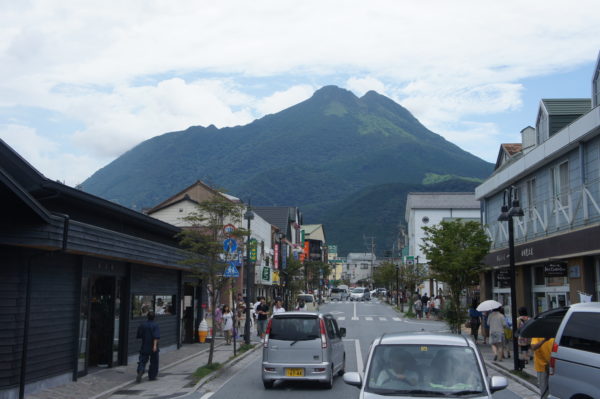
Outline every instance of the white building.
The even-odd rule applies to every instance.
[[[373,268],[377,266],[379,262],[374,254],[370,253],[349,253],[342,267],[342,278],[349,280],[351,284],[356,284],[360,282],[362,285],[367,286],[369,282],[372,282]]]
[[[475,198],[475,194],[467,192],[412,192],[407,195],[407,201],[405,214],[408,230],[408,256],[413,256],[416,263],[423,264],[429,263],[420,247],[423,243],[424,234],[423,227],[437,225],[442,221],[446,221],[458,219],[480,221],[481,217],[480,204]],[[426,292],[429,296],[432,292],[436,293],[443,288],[443,284],[431,281],[422,283],[417,290],[422,294]]]

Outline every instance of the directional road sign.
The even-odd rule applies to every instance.
[[[237,242],[236,240],[231,238],[228,238],[223,241],[223,248],[225,252],[234,253],[237,249]]]
[[[233,262],[229,262],[227,267],[223,275],[225,277],[239,277],[239,272],[237,268],[235,267],[235,263]]]

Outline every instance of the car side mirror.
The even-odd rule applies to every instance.
[[[507,388],[508,385],[508,381],[506,377],[502,376],[492,376],[491,378],[490,385],[490,389],[492,393],[503,389]]]
[[[339,331],[341,337],[345,337],[346,335],[346,328],[341,327],[340,326]]]
[[[362,380],[361,375],[357,372],[347,372],[343,374],[343,379],[346,384],[352,385],[360,388],[362,385]]]

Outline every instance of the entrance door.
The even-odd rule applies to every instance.
[[[115,299],[116,277],[112,276],[92,276],[90,279],[90,319],[88,367],[111,367],[113,364],[113,345],[115,321]]]
[[[568,300],[568,294],[566,293],[550,293],[547,295],[548,303],[548,309],[553,309],[562,307],[567,306],[569,305]]]
[[[182,326],[182,343],[193,343],[195,336],[194,332],[195,320],[195,306],[196,304],[194,299],[195,295],[195,288],[192,284],[185,283],[183,287],[183,293],[182,304],[181,308],[183,312],[181,320]]]

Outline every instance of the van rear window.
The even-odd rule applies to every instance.
[[[597,330],[600,325],[600,313],[584,312],[574,312],[569,319],[563,332],[559,345],[562,346],[595,353],[600,353],[600,336]]]
[[[311,295],[298,295],[298,300],[302,300],[306,303],[312,303],[313,301],[313,296]]]
[[[303,340],[311,340],[320,338],[319,319],[315,317],[308,318],[304,317],[297,317],[293,318],[287,317],[283,317],[279,318],[273,318],[271,328],[269,335],[269,339],[290,341]]]

